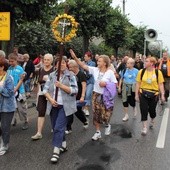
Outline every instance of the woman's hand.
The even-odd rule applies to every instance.
[[[105,87],[106,86],[106,82],[102,81],[100,81],[99,86],[101,87]]]
[[[163,93],[161,96],[161,101],[164,102],[165,102],[165,95]]]
[[[71,48],[69,51],[71,55],[71,56],[73,59],[77,58],[73,50]]]
[[[62,84],[61,82],[57,81],[56,81],[55,85],[57,86],[55,87],[61,88]]]
[[[80,99],[80,103],[84,102],[84,97],[81,97]]]
[[[135,95],[135,99],[138,103],[139,101],[139,94]]]
[[[121,87],[118,87],[118,93],[121,93]]]
[[[50,100],[50,104],[51,103],[53,107],[57,107],[58,105],[58,104],[52,97]]]

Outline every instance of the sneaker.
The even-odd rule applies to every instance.
[[[88,110],[86,109],[83,110],[83,111],[85,114],[85,116],[89,116],[90,114]]]
[[[65,134],[69,134],[72,133],[72,130],[67,130],[66,129]]]
[[[89,122],[85,122],[87,123],[84,123],[83,127],[85,128],[83,129],[88,129],[89,125]]]
[[[141,132],[141,135],[145,136],[147,133],[147,128],[143,128]]]
[[[9,148],[7,144],[6,146],[2,146],[0,149],[0,156],[4,155],[8,150]]]
[[[31,137],[32,140],[38,140],[42,138],[42,134],[37,133],[37,134]]]
[[[95,141],[101,138],[101,132],[99,131],[97,132],[93,135],[92,140]]]
[[[125,122],[129,120],[129,117],[127,113],[123,118],[122,121]]]
[[[109,124],[105,126],[105,135],[110,135],[111,131],[111,125]]]
[[[27,130],[28,128],[28,122],[25,122],[23,125],[22,130]]]
[[[154,125],[154,122],[152,121],[150,121],[149,126],[150,129],[152,129]]]

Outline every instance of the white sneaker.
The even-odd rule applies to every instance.
[[[102,132],[98,131],[93,135],[92,140],[94,140],[95,141],[101,138],[101,133]]]
[[[111,131],[111,125],[109,123],[106,127],[105,125],[105,135],[110,135]]]
[[[38,140],[42,138],[42,134],[36,133],[38,134],[36,134],[30,138],[33,140]]]
[[[89,122],[87,122],[83,125],[84,129],[88,129],[89,126]]]
[[[85,114],[85,116],[89,116],[90,114],[88,110],[86,109],[83,110],[83,111]]]
[[[72,133],[72,130],[67,130],[66,129],[65,134],[69,134]]]
[[[147,133],[147,128],[143,128],[141,131],[141,135],[145,136]]]
[[[150,129],[152,129],[154,125],[154,122],[152,121],[150,121],[149,126]]]
[[[129,117],[127,113],[123,118],[122,121],[125,122],[129,120]]]
[[[4,155],[8,150],[9,148],[7,144],[6,146],[2,146],[0,149],[0,156]]]

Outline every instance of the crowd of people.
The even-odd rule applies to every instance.
[[[105,126],[105,135],[110,135],[111,131],[111,118],[115,104],[114,100],[117,93],[121,96],[123,107],[122,121],[125,122],[129,120],[130,116],[128,112],[129,104],[133,109],[133,117],[136,117],[137,113],[136,102],[139,102],[142,126],[141,135],[146,135],[148,130],[148,114],[150,115],[149,128],[154,128],[156,113],[156,106],[159,99],[163,103],[168,101],[170,85],[170,60],[167,52],[164,52],[162,58],[158,60],[154,57],[150,56],[146,57],[141,57],[138,53],[134,59],[126,55],[121,59],[116,59],[114,55],[110,56],[96,54],[94,58],[90,52],[85,52],[83,62],[78,58],[72,49],[69,50],[71,57],[69,60],[66,56],[62,56],[61,60],[54,60],[54,56],[50,54],[41,55],[33,61],[30,60],[29,54],[18,54],[18,48],[14,48],[13,52],[6,57],[5,52],[0,49],[0,109],[1,135],[2,137],[0,151],[0,155],[4,155],[9,150],[10,132],[11,124],[15,126],[17,122],[17,114],[23,123],[22,130],[28,129],[27,100],[31,95],[30,83],[35,74],[38,78],[38,88],[36,105],[37,115],[37,127],[35,135],[31,136],[32,141],[39,140],[43,137],[42,133],[45,122],[45,114],[50,116],[53,137],[52,141],[53,151],[51,158],[52,163],[57,163],[61,153],[68,150],[65,135],[71,134],[74,115],[82,122],[84,128],[87,129],[89,125],[88,115],[92,114],[95,132],[91,140],[96,141],[102,137],[101,130],[101,125]]]

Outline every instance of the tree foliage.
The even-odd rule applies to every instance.
[[[74,15],[74,16],[76,20],[79,24],[79,27],[78,36],[82,36],[83,38],[84,48],[84,52],[88,50],[89,42],[89,41],[93,36],[97,36],[102,35],[105,30],[106,26],[108,22],[107,22],[110,17],[110,13],[111,5],[110,7],[111,1],[111,0],[68,0],[66,1],[69,6],[69,14]]]
[[[126,39],[126,33],[127,35],[126,28],[128,22],[127,18],[123,15],[121,13],[119,8],[115,8],[114,10],[113,8],[111,12],[112,16],[109,21],[109,22],[106,26],[106,31],[104,33],[104,38],[107,45],[114,48],[116,54],[115,54],[117,57],[118,49],[119,47],[123,47],[125,43]]]
[[[144,34],[146,30],[146,29],[145,25],[144,27],[135,27],[131,25],[130,24],[127,28],[126,45],[127,48],[133,51],[133,55],[135,55],[136,52],[143,53],[144,47]]]

